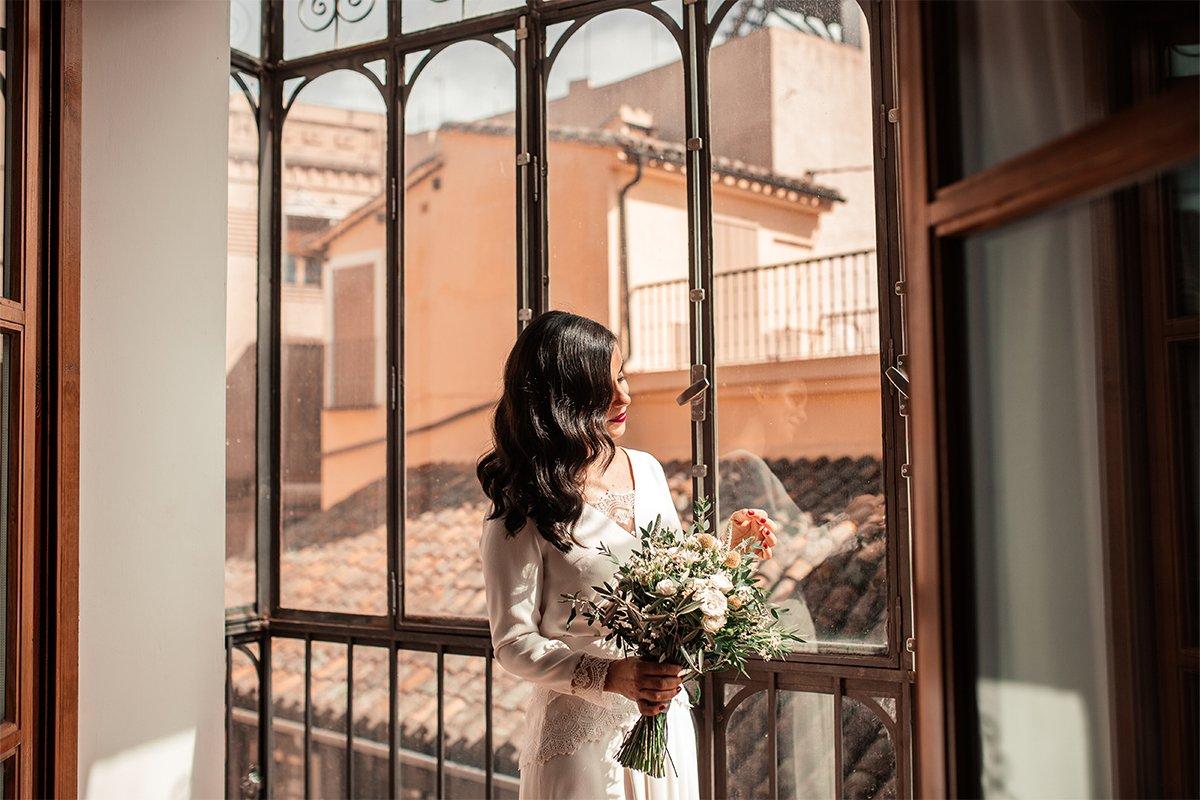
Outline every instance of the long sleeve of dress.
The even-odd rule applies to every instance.
[[[500,519],[485,522],[480,544],[484,570],[484,581],[492,644],[496,659],[505,670],[519,677],[562,693],[575,695],[603,706],[604,686],[609,660],[573,650],[562,640],[545,636],[540,629],[544,563],[537,534],[528,527],[509,538]]]

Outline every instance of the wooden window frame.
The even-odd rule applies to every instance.
[[[939,107],[934,94],[934,54],[950,44],[937,39],[930,23],[928,2],[896,3],[899,134],[903,249],[908,293],[908,328],[912,394],[910,423],[913,573],[917,653],[914,750],[919,754],[915,777],[916,797],[956,796],[966,791],[972,776],[961,774],[970,731],[963,729],[962,686],[955,686],[954,593],[951,585],[952,497],[950,492],[953,440],[961,434],[961,412],[953,402],[953,389],[963,377],[953,372],[946,335],[948,316],[942,296],[941,240],[996,228],[1075,201],[1101,197],[1200,154],[1195,78],[1148,98],[1134,97],[1119,103],[1127,107],[1077,131],[937,189],[938,154],[932,122]],[[1127,346],[1132,334],[1121,292],[1131,279],[1115,258],[1097,253],[1097,310],[1100,339],[1099,433],[1105,457],[1101,479],[1106,592],[1111,600],[1109,624],[1113,788],[1117,795],[1157,794],[1153,745],[1146,745],[1152,711],[1140,701],[1147,693],[1146,647],[1153,650],[1153,628],[1145,630],[1150,592],[1142,570],[1146,556],[1136,548],[1135,525],[1140,513],[1138,454],[1130,451],[1138,430]]]

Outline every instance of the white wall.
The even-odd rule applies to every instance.
[[[84,4],[83,76],[80,676],[79,783],[83,796],[123,798],[220,797],[223,793],[224,331],[228,3],[212,2],[90,2]]]

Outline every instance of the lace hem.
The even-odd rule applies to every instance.
[[[571,694],[582,698],[598,705],[604,705],[604,688],[608,667],[612,660],[587,654],[583,654],[572,675],[571,688]]]
[[[618,743],[637,720],[639,713],[636,704],[622,696],[610,693],[603,697],[604,705],[590,702],[577,695],[568,695],[536,685],[526,716],[526,738],[518,764],[524,769],[533,764],[544,765],[555,757],[571,755],[582,743],[600,741],[611,737],[613,744]]]

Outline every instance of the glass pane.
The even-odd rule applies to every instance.
[[[491,116],[511,111],[516,86],[512,64],[499,49],[481,41],[456,43],[435,56],[418,75],[406,105],[403,390],[405,437],[405,614],[482,617],[486,612],[478,547],[480,524],[489,508],[475,475],[475,462],[490,444],[491,411],[500,394],[503,363],[516,336],[515,199],[515,157],[511,115],[488,121]],[[413,75],[422,56],[407,57],[405,74]]]
[[[652,453],[662,462],[682,517],[690,517],[691,426],[689,408],[676,405],[675,396],[689,384],[688,220],[686,191],[682,68],[677,44],[663,24],[639,11],[620,10],[602,14],[575,31],[562,47],[548,76],[549,260],[551,306],[595,319],[619,334],[632,401],[622,445]]]
[[[390,796],[388,777],[389,674],[388,670],[389,654],[387,649],[377,647],[355,646],[354,651],[353,732],[354,736],[354,798],[381,798]]]
[[[235,648],[232,654],[232,672],[233,694],[231,755],[232,761],[227,770],[229,785],[226,792],[229,797],[256,800],[261,796],[262,781],[259,757],[259,722],[260,682],[257,664],[259,649],[257,643],[249,643],[240,648]]]
[[[261,55],[262,5],[262,0],[230,0],[230,44],[232,48],[256,57]]]
[[[282,500],[281,601],[285,607],[374,615],[387,614],[386,481],[387,382],[385,323],[386,200],[384,190],[386,122],[384,104],[376,87],[362,74],[340,70],[320,77],[300,90],[283,126],[283,185],[282,190],[284,265],[281,293]]]
[[[294,639],[274,638],[271,642],[271,688],[273,747],[270,778],[273,798],[304,798],[304,756],[305,662],[304,641]]]
[[[316,798],[348,797],[346,779],[346,717],[348,693],[347,676],[347,649],[345,645],[313,641],[312,646],[311,681],[312,715],[313,724],[310,767],[311,795]]]
[[[1106,613],[1100,509],[1092,244],[1094,235],[1090,206],[1078,205],[965,240],[962,307],[965,320],[965,366],[969,396],[973,574],[966,585],[974,594],[974,633],[978,671],[975,692],[979,720],[985,796],[1107,796],[1110,792]]]
[[[1164,177],[1167,202],[1168,272],[1170,279],[1170,309],[1173,316],[1191,316],[1200,313],[1200,162],[1194,162],[1169,173]]]
[[[253,108],[240,86],[230,78],[228,177],[226,320],[226,608],[251,606],[255,603],[256,505],[257,360],[258,180],[258,135]]]
[[[407,33],[461,21],[525,5],[524,0],[456,0],[456,2],[444,2],[444,0],[409,0],[401,4],[401,26],[403,31]]]
[[[511,675],[493,661],[493,758],[494,772],[493,795],[500,800],[514,800],[518,797],[519,781],[518,765],[525,727],[525,710],[528,706],[532,692],[532,684]]]
[[[485,796],[485,770],[486,694],[485,663],[483,658],[447,654],[445,658],[444,743],[445,763],[445,783],[443,796],[447,798],[477,798]]]
[[[760,690],[741,701],[739,705],[727,713],[725,757],[727,778],[726,796],[732,800],[766,797],[770,796],[769,773],[770,769],[769,740],[769,723],[767,693]],[[725,690],[725,700],[727,704],[742,690],[742,686],[726,685]]]
[[[1172,412],[1178,445],[1176,475],[1179,521],[1176,527],[1181,537],[1178,547],[1183,579],[1183,598],[1181,639],[1184,646],[1196,647],[1200,624],[1200,509],[1200,346],[1194,341],[1173,344],[1171,354],[1173,373],[1172,388],[1174,408]]]
[[[883,436],[881,398],[872,89],[867,20],[855,3],[792,2],[776,8],[760,24],[748,2],[736,4],[722,23],[723,38],[712,48],[713,240],[721,525],[740,507],[762,508],[781,525],[779,546],[761,571],[775,601],[789,609],[785,621],[807,641],[800,649],[874,651],[887,647],[887,530],[882,478]]]
[[[387,34],[387,0],[283,0],[283,44],[284,58],[289,59],[383,39]]]
[[[843,797],[847,800],[893,800],[897,797],[895,749],[887,727],[876,711],[860,701],[850,697],[842,697],[842,747]]]
[[[423,800],[436,797],[437,783],[437,657],[435,653],[412,651],[400,651],[397,656],[398,678],[396,698],[397,715],[400,725],[398,740],[399,797],[405,800]]]
[[[1020,0],[993,0],[981,3],[939,3],[932,5],[944,35],[957,45],[950,65],[938,72],[948,101],[958,103],[959,120],[952,113],[941,116],[950,127],[945,140],[960,150],[961,168],[943,176],[943,184],[1016,156],[1097,120],[1104,114],[1103,75],[1090,67],[1098,62],[1104,38],[1088,24],[1089,11],[1073,3],[1027,2]]]
[[[835,797],[835,769],[833,703],[833,695],[780,690],[776,695],[776,741],[778,796],[802,798]],[[726,733],[727,796],[732,799],[770,797],[770,750],[768,693],[759,691],[729,712]],[[742,687],[726,686],[726,703]]]
[[[833,712],[834,699],[832,695],[805,692],[779,691],[777,695],[777,720],[779,784],[779,798],[816,798],[834,797],[836,793]]]

